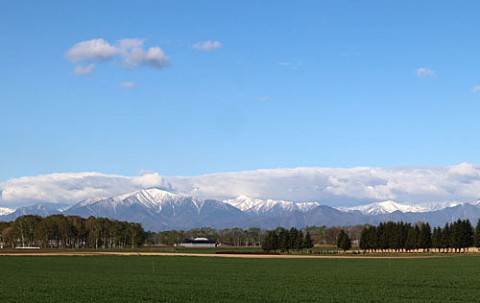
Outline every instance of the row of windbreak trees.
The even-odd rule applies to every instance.
[[[147,243],[153,245],[173,245],[182,243],[184,239],[200,237],[205,237],[223,244],[234,246],[260,246],[268,231],[253,227],[247,229],[237,228],[214,229],[209,227],[203,227],[187,230],[171,230],[156,232],[148,232]],[[310,237],[314,244],[320,244],[335,245],[342,229],[346,232],[352,241],[358,242],[361,233],[365,225],[356,225],[354,226],[335,227],[317,226],[308,226],[301,229],[304,235],[309,232]]]
[[[166,245],[171,246],[180,244],[186,239],[201,237],[204,237],[225,245],[238,246],[259,246],[264,232],[261,229],[252,227],[247,229],[237,228],[214,229],[209,227],[203,227],[199,228],[195,228],[188,230],[172,230],[156,232],[148,232],[147,244],[156,245]]]
[[[308,249],[313,248],[314,245],[311,237],[309,231],[304,235],[302,231],[295,228],[287,229],[280,227],[276,229],[268,231],[265,235],[262,242],[262,249],[267,252],[276,251],[289,252],[290,250],[294,250],[298,251],[304,249]]]
[[[85,248],[102,248],[117,249],[140,246],[145,242],[145,232],[140,224],[101,218],[90,217],[86,219],[76,216],[65,216],[60,214],[58,215],[53,215],[43,218],[39,216],[31,215],[22,216],[11,222],[0,222],[0,242],[5,247],[19,247],[36,246],[44,248],[74,248],[78,249]]]
[[[399,252],[403,251],[407,252],[420,250],[426,252],[435,249],[440,252],[462,252],[473,246],[480,247],[480,219],[475,230],[473,228],[469,220],[456,220],[458,221],[448,224],[443,227],[436,227],[432,230],[428,223],[424,223],[413,225],[409,223],[399,222],[386,222],[376,226],[366,227],[361,234],[359,246],[363,251],[395,251]]]

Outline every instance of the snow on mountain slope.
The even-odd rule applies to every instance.
[[[433,211],[442,210],[447,208],[456,207],[456,206],[465,204],[464,202],[452,201],[447,201],[443,202],[430,202],[418,204],[420,206],[425,208],[429,211]],[[471,202],[473,203],[468,203],[474,205],[475,205],[475,202]]]
[[[104,197],[101,197],[93,196],[95,197],[90,197],[74,205],[81,206],[85,206],[104,200],[109,198]]]
[[[16,209],[4,208],[0,207],[0,216],[5,216],[10,214],[14,212],[15,210]]]
[[[138,199],[138,201],[143,203],[148,204],[152,203],[157,204],[164,202],[168,200],[177,199],[175,198],[183,196],[175,194],[156,188],[150,189],[144,189],[118,196],[112,198],[116,201],[122,201],[130,198],[134,198]]]
[[[399,211],[403,213],[410,212],[428,212],[429,210],[427,207],[419,205],[413,205],[401,204],[394,201],[388,200],[389,201],[377,202],[353,207],[343,208],[339,208],[339,210],[344,211],[358,211],[364,214],[371,215],[375,215],[392,213],[396,211]]]
[[[248,213],[259,214],[269,214],[276,215],[295,211],[306,212],[320,205],[320,203],[316,202],[292,202],[288,201],[267,199],[267,200],[251,198],[246,196],[240,196],[234,199],[224,200],[223,202],[231,205],[243,211]]]
[[[2,220],[7,221],[11,221],[21,216],[28,215],[36,215],[44,217],[55,214],[58,214],[62,212],[58,208],[58,206],[62,206],[61,204],[40,203],[24,207],[20,207],[16,209],[12,212],[8,214],[3,216]]]
[[[129,207],[133,205],[137,205],[156,212],[160,212],[163,207],[173,207],[177,204],[180,204],[190,197],[175,194],[155,188],[151,189],[146,189],[140,190],[130,193],[112,197],[110,198],[90,198],[82,201],[71,207],[67,212],[71,212],[77,209],[84,208],[98,211],[99,208],[108,208],[114,211],[120,208]],[[192,201],[198,209],[197,201]]]
[[[117,196],[106,199],[83,201],[73,206],[64,213],[69,215],[106,217],[119,220],[124,220],[142,223],[146,229],[151,230],[184,229],[206,226],[225,226],[234,227],[245,215],[242,211],[228,204],[215,200],[202,200],[190,196],[175,194],[159,189],[154,188],[141,190],[130,193]]]
[[[153,188],[151,189],[145,189],[122,195],[112,198],[112,202],[121,203],[137,203],[150,208],[157,208],[161,211],[161,207],[166,203],[169,203],[178,201],[187,197],[185,196],[179,195],[168,192],[160,189]]]
[[[0,220],[7,221],[13,221],[19,216],[30,214],[45,216],[61,213],[65,215],[76,215],[86,218],[93,216],[142,223],[145,229],[153,231],[178,229],[184,230],[199,227],[227,228],[238,227],[246,228],[251,227],[260,227],[270,229],[279,226],[289,227],[293,226],[301,228],[305,226],[318,225],[335,226],[358,224],[376,224],[387,221],[422,222],[430,222],[434,227],[461,218],[467,218],[473,222],[477,221],[480,217],[480,200],[468,203],[454,202],[448,202],[413,204],[409,205],[390,201],[377,202],[359,206],[336,209],[318,202],[293,202],[281,200],[251,198],[246,196],[240,196],[234,199],[222,201],[211,199],[200,199],[186,195],[177,194],[156,188],[140,190],[107,198],[89,198],[66,209],[59,209],[60,204],[48,205],[43,203],[26,207],[21,207],[7,215],[2,215],[3,208],[0,208]]]
[[[471,204],[475,206],[480,207],[480,199],[477,199],[477,200],[471,203]]]

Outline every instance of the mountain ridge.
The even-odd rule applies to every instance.
[[[29,214],[47,216],[54,214],[75,215],[83,217],[93,216],[142,223],[147,230],[157,231],[171,229],[187,229],[207,226],[216,228],[245,227],[275,228],[279,226],[290,227],[304,227],[310,225],[322,225],[331,226],[365,224],[377,224],[383,221],[399,221],[412,222],[425,221],[437,226],[456,219],[465,218],[476,221],[480,216],[480,200],[471,203],[447,202],[441,204],[445,208],[435,209],[439,205],[417,204],[412,205],[399,203],[391,200],[377,202],[351,207],[335,208],[319,202],[295,202],[280,200],[251,198],[247,196],[240,196],[236,198],[222,201],[211,199],[201,199],[183,194],[179,194],[156,188],[149,188],[111,197],[92,197],[79,202],[67,208],[60,208],[56,205],[41,203],[26,207],[21,207],[5,215],[0,215],[0,220],[11,221],[20,216]]]

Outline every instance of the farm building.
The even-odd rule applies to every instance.
[[[190,247],[217,247],[217,242],[206,238],[195,238],[193,239],[184,239],[182,243],[178,244],[179,246]]]

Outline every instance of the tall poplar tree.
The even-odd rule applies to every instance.
[[[342,229],[339,234],[337,240],[337,246],[345,251],[350,249],[352,245],[351,246],[351,241],[349,237],[345,232],[343,229]]]
[[[303,248],[309,249],[314,247],[314,244],[311,237],[310,233],[307,230],[303,244]]]
[[[474,239],[474,246],[480,249],[480,219],[479,219],[476,226],[475,230]]]

